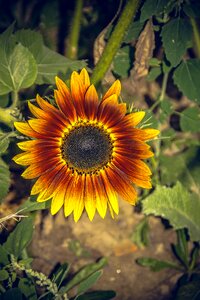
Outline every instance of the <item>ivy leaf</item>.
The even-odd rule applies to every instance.
[[[160,15],[163,11],[164,13],[165,8],[169,5],[169,1],[167,0],[146,0],[143,5],[141,11],[140,21],[145,21],[151,17],[151,16],[156,15]]]
[[[192,241],[200,241],[200,220],[199,216],[200,206],[200,198],[193,194],[189,194],[189,192],[178,182],[173,188],[169,188],[164,186],[157,186],[156,190],[148,197],[143,201],[143,212],[147,215],[152,214],[156,216],[160,216],[168,220],[172,226],[176,229],[187,228],[189,232],[190,237]]]
[[[7,194],[10,184],[10,174],[8,165],[1,159],[0,160],[0,203]]]
[[[200,131],[200,108],[198,107],[190,107],[181,112],[180,124],[182,131],[187,131],[195,133]]]
[[[75,71],[73,70],[78,70],[86,66],[86,65],[85,61],[77,61],[71,60],[55,52],[44,46],[43,46],[41,51],[37,53],[36,59],[38,68],[38,73],[36,81],[37,84],[45,84],[45,83],[49,84],[49,83],[53,84],[55,81],[55,76],[60,72],[66,73],[69,69]]]
[[[200,87],[199,83],[200,73],[200,59],[191,59],[182,62],[175,71],[174,74],[173,78],[175,83],[178,87],[181,92],[191,100],[196,101],[194,102],[200,103]]]
[[[188,20],[179,18],[177,18],[170,21],[165,25],[164,25],[161,33],[163,45],[165,50],[166,56],[172,66],[175,66],[180,62],[183,55],[190,46],[191,45],[192,35],[192,29],[191,25]]]
[[[4,244],[4,248],[6,249],[9,254],[13,254],[17,259],[21,254],[22,250],[29,244],[32,238],[33,230],[33,219],[30,217],[26,217],[28,218],[23,219],[16,227],[12,233],[11,232],[7,239],[7,240]]]

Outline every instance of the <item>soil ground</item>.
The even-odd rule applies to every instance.
[[[117,294],[115,300],[153,300],[157,299],[162,300],[172,299],[171,293],[177,280],[180,275],[171,270],[165,270],[158,272],[153,272],[146,268],[140,266],[136,263],[136,259],[140,257],[155,257],[161,259],[172,259],[171,254],[171,244],[175,239],[175,235],[172,229],[166,230],[159,218],[149,217],[150,231],[150,245],[143,249],[139,249],[131,242],[130,237],[134,230],[134,228],[143,217],[142,215],[134,212],[132,207],[123,201],[120,201],[120,212],[118,217],[114,220],[108,215],[103,221],[97,214],[91,223],[85,213],[78,223],[74,223],[72,216],[65,220],[62,211],[53,218],[49,213],[45,214],[43,213],[39,214],[36,220],[36,228],[32,244],[30,248],[31,254],[34,259],[33,268],[48,275],[54,268],[57,263],[62,263],[67,262],[72,265],[71,272],[76,272],[79,268],[104,256],[108,257],[108,264],[104,269],[103,275],[93,288],[93,290],[114,290]]]

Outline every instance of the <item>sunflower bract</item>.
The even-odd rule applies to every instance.
[[[28,167],[21,175],[27,179],[37,179],[31,190],[32,195],[38,194],[37,201],[42,202],[51,199],[51,214],[56,214],[64,205],[64,213],[66,217],[73,213],[75,221],[78,221],[85,209],[91,221],[97,211],[103,219],[108,208],[113,218],[118,212],[118,195],[128,202],[133,205],[136,203],[137,195],[133,184],[145,188],[151,188],[150,176],[152,172],[142,160],[153,156],[146,141],[157,136],[160,131],[153,129],[141,129],[136,127],[145,115],[144,111],[127,114],[126,109],[126,104],[117,102],[121,87],[119,80],[115,81],[100,102],[94,85],[90,85],[90,80],[87,72],[84,68],[80,73],[73,72],[71,76],[70,90],[62,80],[56,77],[57,90],[55,92],[56,108],[38,95],[36,99],[37,107],[29,102],[29,109],[35,117],[27,122],[15,122],[16,129],[32,139],[27,141],[18,143],[19,148],[25,151],[13,158],[15,162]]]

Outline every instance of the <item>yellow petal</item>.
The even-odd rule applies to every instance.
[[[57,194],[53,196],[51,204],[51,214],[54,215],[60,210],[64,203],[64,199],[63,195],[62,195],[58,193]]]
[[[105,94],[103,97],[103,101],[104,100],[114,94],[116,94],[118,96],[120,95],[121,89],[121,84],[119,80],[116,80]]]
[[[87,70],[84,68],[83,68],[80,73],[80,77],[82,81],[85,86],[86,90],[90,85],[90,80]]]
[[[92,182],[91,175],[87,175],[86,173],[85,178],[85,208],[87,213],[90,220],[91,222],[93,219],[95,214],[96,208],[95,193],[94,188]]]
[[[145,112],[144,111],[140,111],[140,112],[131,113],[125,117],[128,119],[130,119],[131,122],[134,127],[139,124],[144,117],[145,116]]]

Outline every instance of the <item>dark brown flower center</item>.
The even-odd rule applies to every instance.
[[[62,149],[63,157],[66,161],[69,166],[74,170],[81,173],[90,173],[95,172],[107,165],[107,164],[112,158],[112,149],[113,147],[111,139],[108,133],[104,129],[97,126],[89,125],[85,125],[83,126],[75,127],[64,137],[63,142]]]

